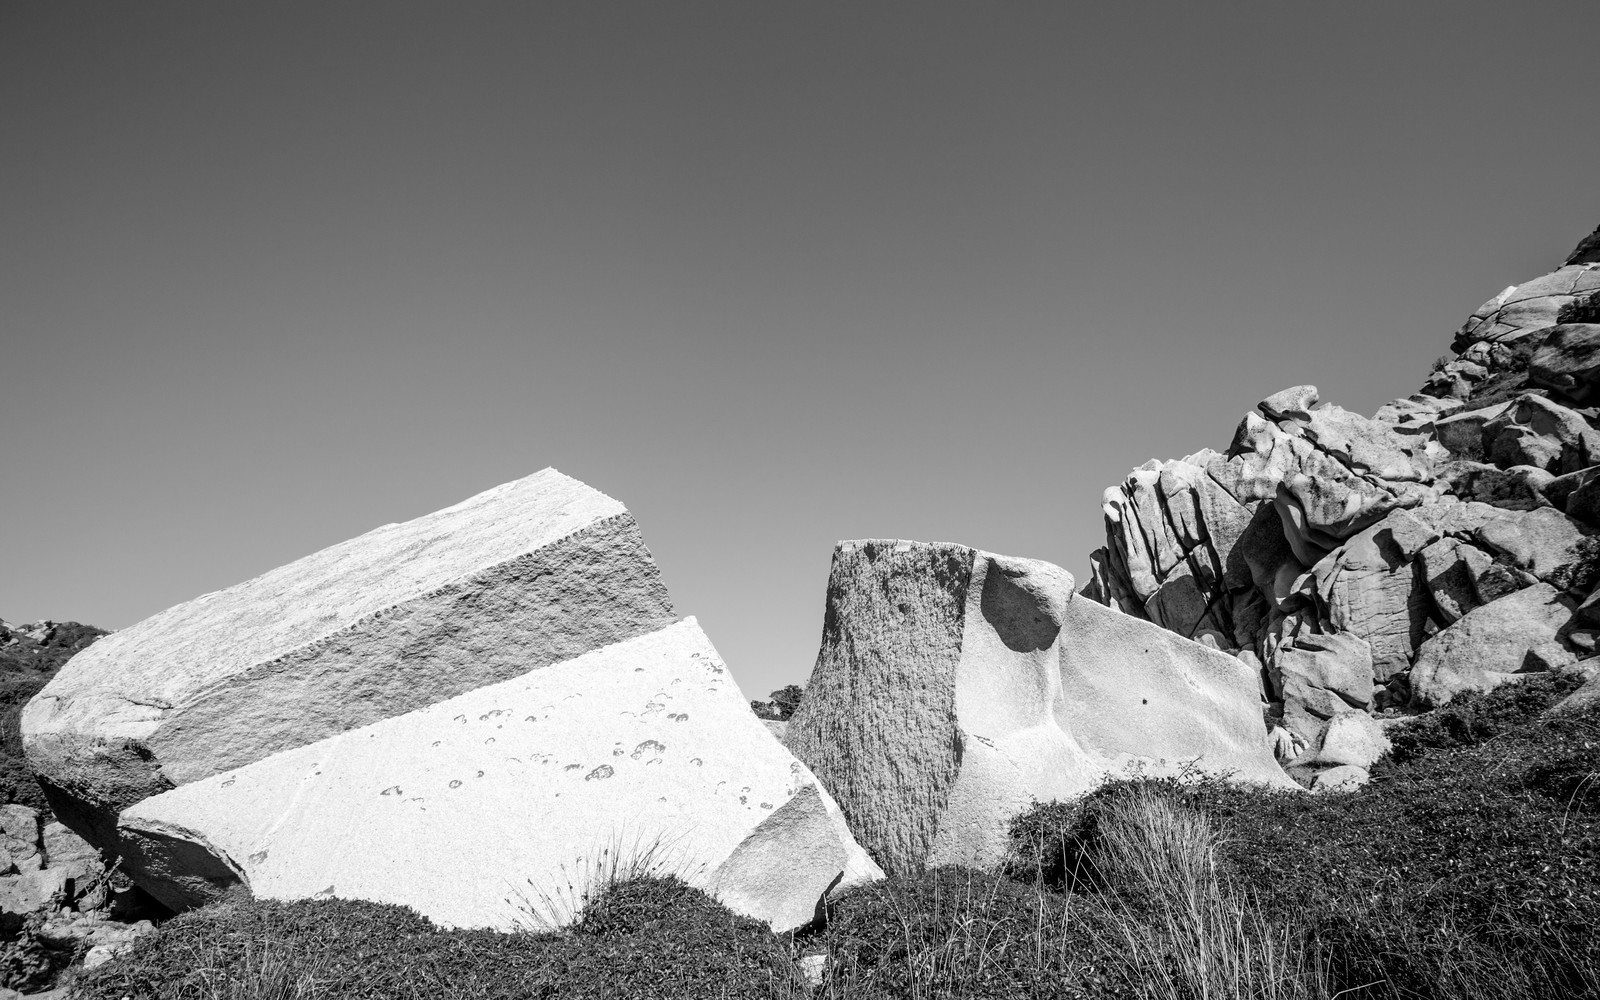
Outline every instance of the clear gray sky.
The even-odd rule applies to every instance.
[[[1264,395],[1302,381],[1362,413],[1417,388],[1468,312],[1506,285],[1545,272],[1600,220],[1594,62],[1600,3],[1182,3],[97,3],[0,1],[0,617],[75,619],[115,628],[387,522],[412,518],[551,464],[628,503],[683,613],[697,615],[752,697],[809,674],[833,542],[868,535],[950,540],[1058,562],[1081,576],[1101,535],[1100,494],[1144,460],[1226,445],[1238,418]]]

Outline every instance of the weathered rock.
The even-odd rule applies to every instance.
[[[1557,509],[1574,516],[1568,509],[1570,499],[1575,492],[1600,478],[1600,466],[1593,466],[1557,477],[1546,484],[1542,492],[1545,499]]]
[[[36,870],[44,866],[44,857],[41,850],[41,827],[39,813],[28,806],[19,804],[0,805],[0,842],[18,871]]]
[[[129,951],[138,939],[154,933],[155,929],[150,920],[141,920],[130,924],[80,912],[61,914],[45,922],[37,934],[41,939],[57,947],[86,949],[82,965],[86,969],[92,969]]]
[[[1554,716],[1571,715],[1589,710],[1600,704],[1600,672],[1591,677],[1578,689],[1547,710],[1545,714]]]
[[[1420,708],[1435,708],[1467,690],[1485,691],[1544,667],[1537,659],[1530,663],[1530,654],[1554,644],[1558,646],[1557,633],[1573,614],[1573,602],[1547,583],[1539,583],[1478,607],[1422,644],[1411,676],[1413,703]]]
[[[1286,727],[1309,746],[1319,738],[1329,720],[1343,713],[1368,710],[1372,705],[1374,696],[1374,671],[1370,646],[1366,641],[1349,632],[1318,634],[1302,634],[1278,648],[1275,658],[1276,673],[1281,677]]]
[[[549,468],[414,521],[383,527],[225,590],[185,603],[100,640],[73,658],[26,708],[21,719],[25,751],[59,818],[97,846],[115,853],[117,813],[143,799],[359,727],[403,714],[604,645],[656,630],[673,619],[670,601],[631,516],[619,502]]]
[[[447,926],[512,928],[525,919],[556,926],[575,915],[562,907],[564,887],[616,866],[672,874],[716,894],[735,909],[788,931],[811,919],[824,892],[881,875],[852,839],[840,813],[809,772],[760,724],[693,619],[181,786],[124,810],[120,828],[153,896],[180,909],[212,898],[230,883],[243,882],[258,896],[293,900],[328,895],[405,904]]]
[[[1070,573],[1045,562],[1000,556],[957,545],[888,541],[842,542],[833,555],[821,651],[806,694],[789,727],[788,744],[834,794],[859,840],[888,871],[908,871],[923,863],[992,864],[1006,849],[1006,822],[1034,800],[1068,799],[1095,788],[1108,775],[1134,766],[1154,774],[1176,774],[1191,768],[1279,786],[1289,785],[1271,753],[1261,718],[1256,672],[1235,658],[1074,594]]]
[[[1449,626],[1475,608],[1488,602],[1479,595],[1479,580],[1491,571],[1493,557],[1475,545],[1447,536],[1438,540],[1424,548],[1418,555],[1417,560],[1423,583],[1433,600],[1434,608],[1442,625]]]
[[[1534,330],[1571,322],[1591,323],[1591,314],[1600,304],[1600,271],[1586,265],[1568,265],[1520,285],[1510,287],[1478,309],[1456,335],[1452,347],[1459,352],[1478,342],[1505,342],[1524,337]]]
[[[1432,602],[1413,564],[1417,556],[1440,536],[1426,521],[1397,509],[1376,524],[1356,534],[1306,573],[1296,587],[1314,601],[1326,631],[1347,632],[1366,641],[1370,646],[1373,677],[1380,683],[1409,669],[1413,653],[1422,642]]]
[[[1528,510],[1550,505],[1543,492],[1556,479],[1552,474],[1532,466],[1514,466],[1505,470],[1491,464],[1463,460],[1447,463],[1438,470],[1439,484],[1463,501],[1478,502],[1511,510]]]
[[[1276,759],[1281,763],[1287,763],[1294,760],[1300,756],[1305,746],[1305,742],[1283,726],[1273,726],[1269,732],[1269,741]]]
[[[1341,765],[1319,772],[1314,778],[1311,786],[1313,791],[1319,793],[1345,793],[1354,792],[1369,782],[1370,775],[1367,769],[1352,765]]]
[[[1600,528],[1600,477],[1578,485],[1568,496],[1564,510],[1573,519],[1591,527]]]
[[[1590,405],[1596,402],[1600,381],[1600,325],[1592,322],[1557,325],[1539,333],[1540,342],[1533,352],[1528,365],[1529,384],[1547,389],[1561,398],[1582,405]]]
[[[1385,403],[1374,414],[1371,420],[1387,425],[1398,434],[1442,441],[1439,426],[1462,409],[1464,405],[1460,400],[1440,398],[1419,394]]]
[[[1485,407],[1457,411],[1437,420],[1434,425],[1435,439],[1448,450],[1454,458],[1476,461],[1480,461],[1485,457],[1484,428],[1491,421],[1498,417],[1510,407],[1511,403],[1501,403]]]
[[[1481,425],[1481,452],[1499,467],[1531,466],[1558,476],[1578,471],[1600,462],[1600,432],[1594,431],[1580,414],[1542,396],[1525,393]]]
[[[1330,719],[1323,734],[1321,746],[1316,752],[1317,763],[1321,765],[1338,766],[1348,765],[1368,769],[1392,748],[1392,742],[1379,722],[1364,712],[1341,712]]]
[[[1095,554],[1095,592],[1104,602],[1187,636],[1213,635],[1224,645],[1236,646],[1224,557],[1250,521],[1250,512],[1213,478],[1209,469],[1222,458],[1214,452],[1203,452],[1175,462],[1149,463],[1132,473],[1122,486],[1105,491],[1103,509],[1107,527],[1107,548]]]
[[[1489,521],[1474,532],[1474,540],[1482,547],[1497,554],[1504,562],[1562,590],[1587,590],[1595,581],[1600,568],[1600,541],[1594,530],[1575,521],[1559,511],[1549,507],[1523,512],[1506,512]]]

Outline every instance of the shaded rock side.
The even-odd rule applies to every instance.
[[[842,541],[833,553],[818,657],[804,696],[787,728],[786,745],[821,778],[843,811],[856,838],[887,871],[905,871],[927,856],[959,765],[961,746],[956,721],[954,677],[960,658],[965,607],[975,551],[961,545],[887,540]]]
[[[620,503],[550,468],[416,520],[383,527],[220,592],[204,595],[102,639],[71,660],[22,713],[24,749],[58,816],[98,847],[114,851],[116,814],[146,797],[461,694],[664,626],[674,619],[669,597],[632,518]]]
[[[1073,593],[1072,575],[1049,563],[946,545],[850,541],[836,553],[822,654],[789,731],[789,745],[833,793],[862,843],[892,873],[913,870],[920,864],[993,865],[1006,851],[1006,823],[1032,802],[1081,796],[1117,773],[1135,770],[1154,775],[1202,772],[1291,788],[1272,754],[1261,717],[1255,670],[1234,658]],[[917,594],[929,595],[925,608],[912,603]]]
[[[786,931],[810,920],[827,890],[882,876],[847,830],[843,816],[812,775],[761,725],[698,624],[687,621],[173,789],[123,811],[120,827],[153,895],[180,910],[210,899],[232,882],[243,882],[258,896],[289,900],[333,896],[408,905],[447,927],[560,926],[575,917],[579,898],[598,872],[644,868],[714,892],[734,908]]]

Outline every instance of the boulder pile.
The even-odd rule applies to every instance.
[[[1507,289],[1475,311],[1452,342],[1457,357],[1439,362],[1418,394],[1386,404],[1369,418],[1321,401],[1314,385],[1295,386],[1263,399],[1240,423],[1227,450],[1147,463],[1104,495],[1106,546],[1095,552],[1085,596],[1235,655],[1258,671],[1261,698],[1284,728],[1279,740],[1284,756],[1326,763],[1330,723],[1347,712],[1391,716],[1441,705],[1465,690],[1485,690],[1535,671],[1586,669],[1600,632],[1600,409],[1600,275],[1590,237],[1553,273]]]
[[[335,895],[410,905],[448,926],[555,925],[576,917],[588,881],[637,870],[676,874],[783,931],[810,921],[827,890],[882,874],[854,842],[830,796],[755,716],[693,618],[678,623],[652,557],[622,504],[551,469],[414,521],[386,526],[223,591],[198,598],[103,639],[71,660],[22,713],[24,749],[59,818],[108,855],[137,885],[174,910],[197,905],[241,882],[263,896],[288,899]]]

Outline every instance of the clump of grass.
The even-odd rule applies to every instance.
[[[892,878],[851,892],[829,907],[826,928],[799,945],[826,949],[830,960],[818,997],[869,1000],[876,998],[1039,998],[1045,1000],[1086,996],[1083,985],[1097,979],[1091,937],[1074,915],[1072,897],[1001,876],[963,868],[941,868]]]
[[[1103,901],[1104,910],[1121,946],[1117,966],[1128,995],[1157,1000],[1320,1000],[1328,994],[1297,927],[1270,923],[1248,890],[1226,884],[1219,871],[1220,837],[1206,816],[1173,800],[1148,783],[1123,787],[1098,813],[1097,842],[1089,855],[1104,885],[1116,887]]]
[[[631,881],[673,878],[692,884],[703,874],[707,866],[687,855],[678,841],[658,832],[653,834],[617,832],[597,847],[558,866],[554,881],[526,879],[526,889],[514,889],[510,901],[521,912],[521,929],[541,933],[557,933],[585,916],[594,919],[606,909],[614,887]]]

